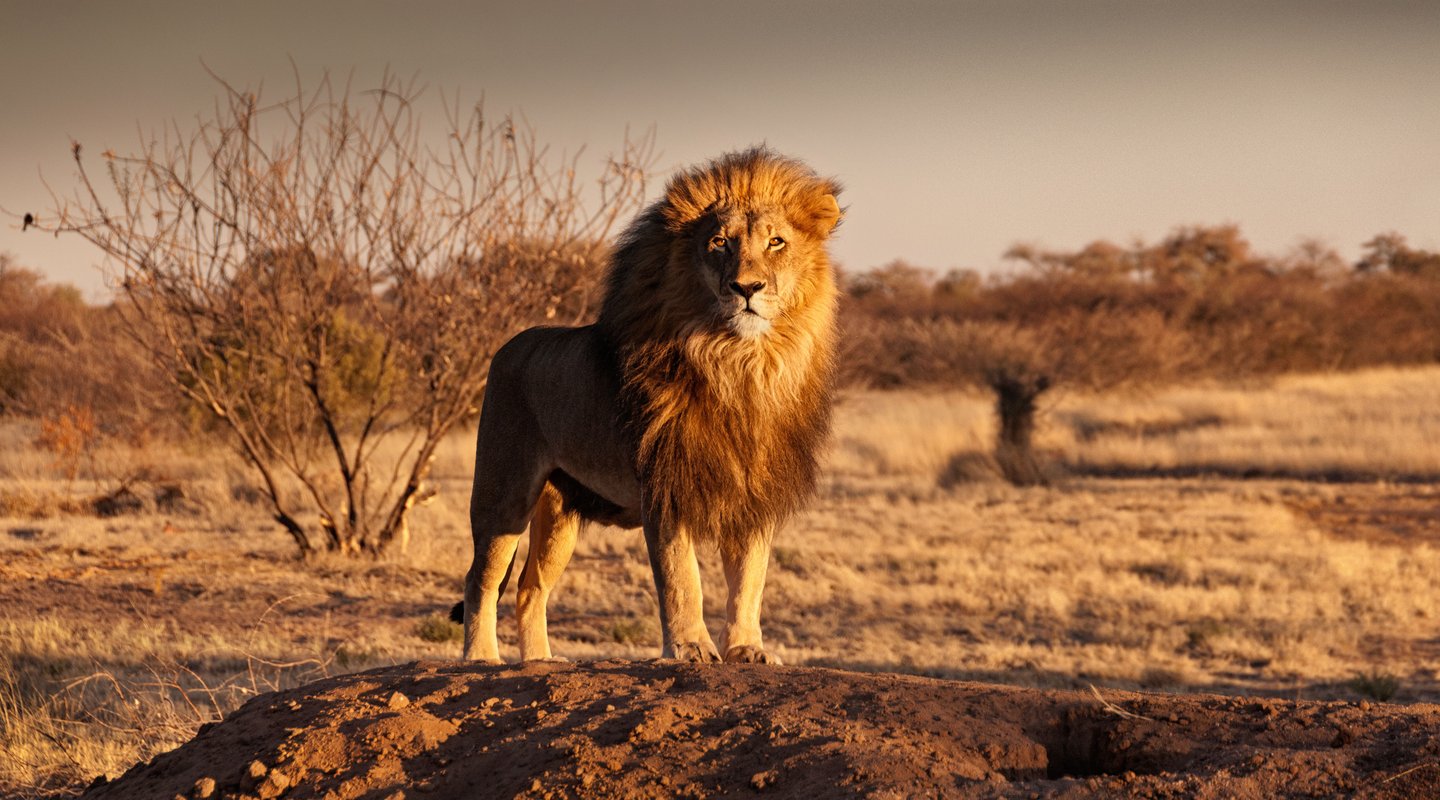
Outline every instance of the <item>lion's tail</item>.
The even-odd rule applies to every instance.
[[[463,600],[456,603],[450,610],[449,618],[454,622],[463,624],[464,620],[464,603]]]

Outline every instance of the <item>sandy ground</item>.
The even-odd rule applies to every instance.
[[[806,797],[1431,797],[1440,795],[1440,706],[1028,689],[884,674],[861,674],[819,668],[608,661],[489,666],[435,660],[330,678],[302,688],[261,696],[183,746],[87,791],[85,798],[430,798],[691,797],[738,796]]]
[[[766,641],[791,667],[688,666],[647,660],[659,653],[652,580],[639,535],[598,529],[584,535],[551,607],[552,647],[577,663],[492,667],[457,664],[458,630],[438,617],[457,599],[470,548],[466,517],[472,445],[458,441],[435,466],[436,502],[416,511],[412,552],[379,560],[319,557],[300,564],[239,473],[204,458],[170,454],[165,479],[182,483],[185,503],[108,517],[77,512],[57,501],[106,490],[47,479],[48,455],[8,452],[0,460],[0,500],[12,500],[11,517],[0,516],[0,797],[74,798],[99,774],[92,797],[648,797],[705,796],[1440,797],[1440,604],[1440,477],[1429,460],[1391,481],[1240,480],[1234,471],[1183,479],[1069,477],[1053,486],[1018,490],[979,474],[953,484],[941,479],[989,442],[965,420],[986,418],[988,407],[943,397],[883,395],[847,405],[820,497],[778,539],[766,592]],[[1171,436],[1197,438],[1195,458],[1290,459],[1270,416],[1256,424],[1247,393],[1231,407],[1204,397],[1173,414],[1108,407],[1100,422],[1136,433],[1110,456],[1143,466],[1157,459],[1148,425],[1214,417],[1234,421]],[[1334,440],[1382,467],[1440,447],[1407,404],[1341,407],[1331,417],[1371,419],[1365,437],[1336,423],[1295,433],[1297,465],[1330,469],[1304,442]],[[516,655],[508,600],[501,624],[502,655]],[[701,558],[707,588],[724,585],[712,560]],[[723,613],[723,592],[706,592],[711,622]],[[1434,378],[1412,391],[1432,413]]]

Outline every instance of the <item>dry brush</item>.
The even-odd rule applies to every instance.
[[[131,155],[103,152],[103,177],[96,177],[78,142],[72,146],[79,179],[73,194],[54,194],[56,208],[37,227],[84,238],[107,256],[122,328],[148,355],[171,386],[224,433],[260,479],[276,520],[290,533],[299,551],[377,552],[406,541],[408,511],[426,494],[425,478],[439,440],[475,409],[494,349],[518,329],[547,320],[569,321],[584,316],[612,227],[641,200],[651,142],[628,139],[593,182],[580,178],[579,154],[555,156],[525,124],[446,101],[444,139],[431,138],[422,124],[419,90],[387,76],[375,91],[357,93],[326,78],[311,92],[301,86],[275,103],[225,83],[216,110],[190,130],[175,123]]]

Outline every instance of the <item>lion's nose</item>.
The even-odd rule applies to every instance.
[[[731,290],[748,300],[755,294],[764,289],[766,285],[764,281],[757,281],[745,282],[735,281],[730,284]]]

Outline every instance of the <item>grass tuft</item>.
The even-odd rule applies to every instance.
[[[612,641],[619,644],[643,646],[656,644],[658,640],[657,632],[654,623],[649,620],[633,617],[614,620],[609,629],[609,636]]]
[[[462,642],[464,638],[464,630],[462,625],[440,614],[431,614],[419,621],[415,629],[415,635],[426,642],[444,644]]]
[[[1382,702],[1387,702],[1394,698],[1402,686],[1401,680],[1395,675],[1385,672],[1376,670],[1368,672],[1359,673],[1348,683],[1349,687],[1361,695]]]

